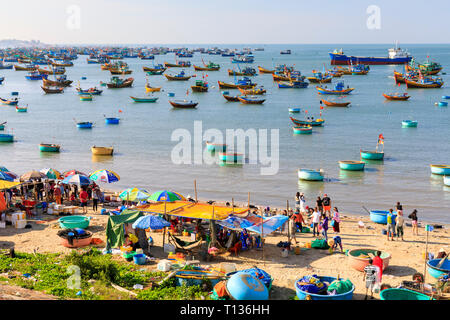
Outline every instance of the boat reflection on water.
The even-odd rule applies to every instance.
[[[64,152],[63,150],[60,150],[60,152],[39,152],[39,154],[40,158],[44,158],[47,159],[49,158],[54,159],[58,159],[59,161],[60,155],[60,154]]]
[[[323,181],[310,181],[298,180],[298,191],[314,195],[319,194],[324,192],[325,186],[325,185]]]
[[[112,164],[113,162],[114,157],[111,155],[92,155],[92,162],[101,163],[105,163]]]
[[[339,170],[339,179],[343,182],[363,182],[365,176],[365,172],[363,170],[361,171],[356,171],[342,170],[343,169]]]

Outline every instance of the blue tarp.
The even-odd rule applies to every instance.
[[[234,230],[238,230],[247,229],[247,231],[252,232],[259,234],[263,233],[263,237],[273,232],[278,229],[288,220],[288,216],[279,215],[268,217],[263,218],[264,222],[262,227],[260,222],[257,221],[262,217],[255,215],[250,216],[250,215],[246,218],[240,218],[235,216],[231,216],[226,219],[221,221],[217,221],[218,224],[224,227]]]

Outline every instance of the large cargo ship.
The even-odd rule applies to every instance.
[[[373,57],[353,56],[349,56],[345,55],[342,49],[333,51],[329,53],[331,60],[331,65],[346,65],[353,64],[376,65],[387,65],[402,64],[409,63],[412,58],[406,51],[397,46],[388,50],[388,57]]]

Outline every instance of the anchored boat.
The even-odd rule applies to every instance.
[[[139,98],[131,96],[130,97],[134,102],[143,103],[152,103],[157,101],[158,99],[158,97]]]
[[[362,161],[346,160],[341,160],[343,161],[339,161],[339,163],[340,169],[344,170],[355,171],[360,171],[364,170],[365,164],[366,163]]]
[[[304,125],[306,126],[301,126],[293,127],[293,133],[296,134],[312,134],[312,126],[310,126]]]
[[[39,150],[42,152],[60,152],[60,145],[54,144],[47,144],[41,143],[39,146]]]
[[[352,102],[339,102],[329,101],[322,99],[321,102],[323,102],[326,106],[331,107],[346,107]]]
[[[322,170],[316,170],[308,169],[300,168],[302,169],[298,169],[298,177],[300,180],[313,181],[323,181],[324,178]]]
[[[411,97],[406,93],[398,93],[384,94],[383,92],[383,95],[386,99],[391,100],[395,100],[404,101],[409,99]]]
[[[195,108],[198,104],[198,102],[183,100],[169,100],[169,103],[175,108],[180,108],[184,109]]]
[[[432,164],[430,165],[431,171],[432,173],[438,175],[450,175],[450,165],[442,165],[436,164]]]
[[[418,123],[417,121],[413,120],[403,120],[402,123],[402,127],[405,128],[413,127],[417,127]]]
[[[366,151],[360,150],[360,154],[362,159],[371,160],[383,160],[384,158],[384,152],[380,152],[376,150],[374,151]]]
[[[336,95],[347,94],[351,93],[354,89],[349,87],[345,88],[343,82],[338,82],[335,86],[333,90],[328,89],[325,87],[320,86],[316,86],[316,88],[318,92],[318,94],[331,94]]]
[[[102,147],[94,146],[90,148],[93,155],[113,155],[113,151],[114,151],[113,147]]]
[[[314,119],[300,120],[296,119],[292,117],[290,117],[291,121],[297,126],[303,126],[307,125],[314,126],[323,126],[325,120],[321,119],[313,120]]]

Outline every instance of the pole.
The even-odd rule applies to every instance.
[[[234,214],[234,198],[232,198],[232,214]]]
[[[198,202],[197,195],[197,187],[196,180],[194,180],[194,185],[195,197],[195,201]]]
[[[264,232],[263,234],[264,230],[263,231],[264,227],[263,228],[264,221],[264,217],[262,212],[262,216],[261,231],[261,240],[262,252],[262,256],[263,264],[265,267],[264,251]]]
[[[423,272],[424,277],[423,280],[424,280],[423,284],[425,283],[426,273],[427,262],[428,254],[428,238],[429,236],[428,225],[425,226],[426,230],[426,246],[425,255],[424,270],[424,274]]]
[[[248,192],[248,209],[250,209],[250,192]]]
[[[290,224],[289,209],[289,200],[287,200],[287,213],[288,217],[287,224],[287,229],[288,241],[290,244]]]

